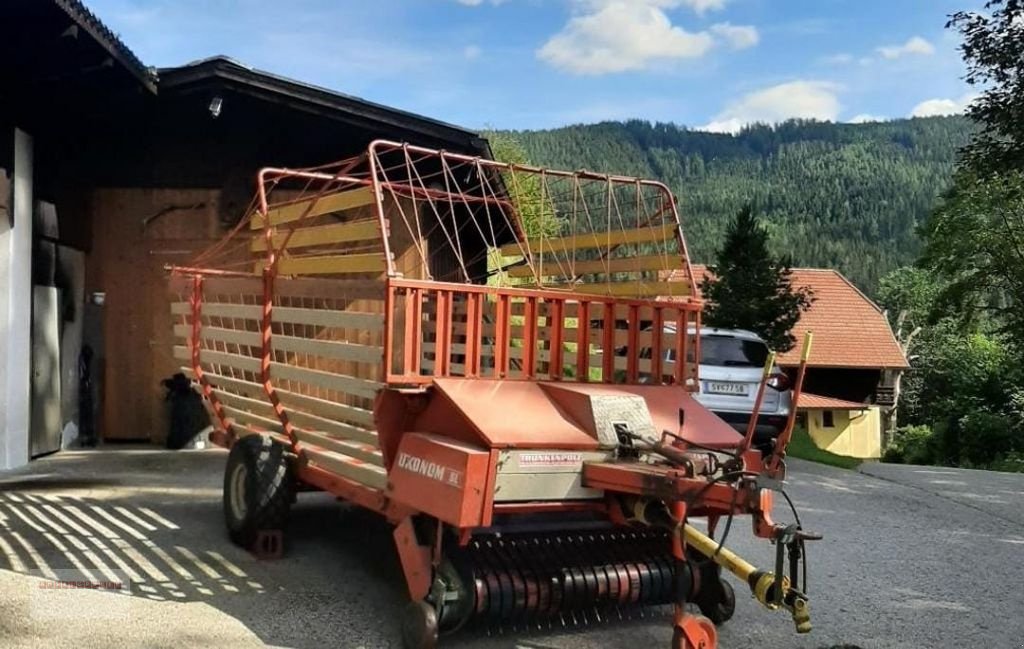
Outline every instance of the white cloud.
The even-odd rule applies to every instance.
[[[463,5],[468,6],[478,6],[482,4],[484,0],[457,0],[457,2]]]
[[[844,65],[852,63],[854,61],[854,57],[848,53],[840,53],[824,57],[820,61],[827,64],[838,65]]]
[[[887,121],[885,117],[884,117],[863,113],[854,116],[848,120],[848,123],[857,124],[872,122],[878,122]]]
[[[970,93],[962,96],[958,99],[940,98],[936,98],[923,101],[916,105],[911,111],[910,117],[926,117],[958,114],[963,113],[966,108],[976,99],[978,95]]]
[[[578,13],[537,51],[538,58],[557,68],[577,74],[602,74],[644,69],[658,61],[694,58],[702,57],[713,45],[713,37],[707,32],[692,33],[672,24],[664,9],[678,6],[681,0],[577,0]],[[721,3],[711,0],[685,0],[688,6],[711,8]]]
[[[708,11],[715,11],[723,9],[728,0],[682,0],[681,4],[687,5],[698,14],[702,14]],[[681,3],[668,0],[661,2],[665,6],[674,6]]]
[[[468,60],[473,60],[477,59],[481,55],[482,51],[480,47],[475,45],[468,45],[463,49],[463,53],[464,57]]]
[[[930,42],[919,36],[914,36],[901,45],[893,45],[878,47],[876,50],[883,58],[892,60],[911,55],[930,55],[935,52],[935,48]]]
[[[754,26],[733,25],[730,23],[726,22],[716,24],[711,26],[710,31],[715,34],[723,38],[732,48],[737,50],[749,48],[758,44],[760,37],[758,31]]]
[[[731,103],[708,124],[700,128],[700,130],[735,133],[748,124],[757,122],[776,123],[792,118],[803,118],[825,120],[835,120],[839,114],[841,106],[836,94],[839,88],[836,84],[819,81],[799,80],[780,84],[750,93]]]

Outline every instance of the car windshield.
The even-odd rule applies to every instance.
[[[768,347],[761,341],[741,339],[729,336],[713,335],[701,335],[701,364],[706,365],[740,367],[763,367],[768,355]]]

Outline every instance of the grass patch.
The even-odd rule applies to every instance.
[[[787,455],[792,457],[847,469],[854,469],[862,463],[861,459],[838,455],[818,448],[803,428],[797,427],[794,431],[790,442],[787,448]]]

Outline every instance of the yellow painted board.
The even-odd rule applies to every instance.
[[[620,258],[606,260],[578,261],[572,264],[561,259],[561,264],[551,261],[546,261],[543,265],[537,264],[538,270],[542,276],[565,276],[566,273],[573,272],[578,275],[593,273],[622,272],[631,272],[663,270],[670,270],[683,267],[681,256],[674,254],[670,255],[662,255]],[[506,271],[510,277],[532,277],[534,273],[528,265],[512,267]]]
[[[278,263],[278,273],[282,275],[325,275],[384,272],[388,268],[383,253],[366,253],[364,254],[350,254],[297,257],[282,257]],[[262,262],[257,262],[257,268],[262,267]]]
[[[273,234],[273,247],[278,250],[287,238],[287,249],[292,249],[320,245],[372,240],[380,240],[381,232],[378,219],[363,219],[349,222],[298,228],[288,236],[288,230],[284,229]],[[266,239],[261,233],[253,234],[253,240],[249,248],[254,252],[266,251],[267,247]]]
[[[663,225],[629,230],[615,230],[533,240],[528,242],[529,250],[534,254],[574,251],[580,249],[604,248],[615,245],[665,241],[674,237],[676,233],[676,225]],[[517,242],[500,247],[500,252],[504,255],[521,255],[523,250]]]
[[[544,286],[545,289],[566,290],[578,293],[619,297],[639,297],[648,298],[662,296],[672,296],[679,297],[689,295],[689,287],[687,283],[681,282],[649,282],[639,283],[635,281],[628,281],[615,283],[585,283],[572,285],[558,284],[549,284]]]
[[[267,216],[271,225],[278,225],[298,220],[302,218],[309,218],[333,212],[343,211],[373,204],[376,200],[371,186],[355,189],[316,196],[268,210]],[[260,214],[255,214],[250,223],[250,228],[259,229],[264,227],[263,219]]]

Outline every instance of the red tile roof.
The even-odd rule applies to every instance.
[[[793,331],[798,343],[791,351],[779,355],[778,364],[785,366],[794,366],[798,364],[804,333],[809,330],[814,334],[809,365],[815,367],[905,369],[909,366],[881,309],[837,271],[830,269],[813,269],[799,268],[792,271],[792,284],[796,287],[808,286],[813,290],[815,301],[801,317]],[[699,298],[699,285],[708,271],[705,265],[693,264],[692,269],[697,287],[695,292]],[[673,280],[678,271],[673,271],[668,280]]]
[[[800,396],[798,402],[798,410],[830,409],[837,410],[858,410],[867,408],[869,404],[855,402],[803,392]]]

